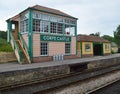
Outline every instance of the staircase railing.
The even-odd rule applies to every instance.
[[[10,34],[10,42],[12,46],[12,47],[14,50],[16,56],[19,63],[22,64],[22,52],[19,48],[11,32]]]
[[[29,64],[30,62],[31,64],[31,59],[30,59],[28,47],[24,39],[20,33],[19,34],[19,39],[21,40],[20,43],[21,47],[22,45],[23,51],[24,53]]]

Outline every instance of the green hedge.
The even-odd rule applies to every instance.
[[[13,52],[13,50],[10,44],[6,44],[8,45],[4,45],[0,46],[0,52]]]
[[[10,44],[7,43],[7,40],[0,38],[0,52],[13,52],[13,50]]]

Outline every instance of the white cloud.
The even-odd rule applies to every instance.
[[[18,0],[20,1],[14,0],[7,0],[7,4],[5,0],[0,0],[0,18],[1,16],[0,25],[0,30],[2,29],[6,29],[5,26],[6,28],[5,20],[17,14],[25,9],[29,6],[32,6],[38,4],[40,5],[49,7],[58,9],[67,13],[79,19],[78,22],[78,33],[87,34],[99,32],[101,32],[102,35],[107,34],[112,35],[113,33],[113,32],[120,23],[120,18],[119,20],[120,14],[119,12],[120,0],[85,0],[71,0],[73,1],[67,0],[32,0]]]

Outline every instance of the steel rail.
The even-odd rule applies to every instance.
[[[87,92],[84,94],[91,94],[103,88],[107,87],[112,84],[113,84],[118,81],[120,80],[120,78],[116,79],[112,81],[101,86]]]

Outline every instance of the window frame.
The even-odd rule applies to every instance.
[[[49,28],[48,32],[33,32],[36,33],[45,33],[48,34],[46,33],[51,34],[57,35],[72,36],[76,36],[76,20],[71,18],[64,17],[51,14],[47,14],[42,12],[36,11],[34,11],[33,14],[33,16],[34,14],[33,19],[37,19],[41,21],[49,22],[48,30]],[[69,30],[68,34],[65,30],[65,28],[66,30],[65,25],[68,25],[68,32]],[[51,27],[51,24],[52,23],[56,24],[54,25],[56,26]],[[62,24],[60,27],[59,24]],[[51,28],[52,28],[53,31],[51,31]],[[59,30],[61,31],[58,31]]]
[[[91,44],[87,43],[86,45],[85,43],[85,50],[86,52],[90,52],[91,50]]]
[[[71,53],[71,43],[70,42],[66,42],[65,45],[65,55],[70,55]],[[69,49],[69,53],[66,53],[66,44],[69,44],[70,48]],[[67,49],[68,51],[68,48]]]
[[[109,44],[105,44],[105,49],[107,52],[108,50],[109,52],[110,46]]]
[[[40,42],[40,52],[40,56],[48,56],[48,53],[49,52],[48,49],[48,42]],[[47,49],[46,47],[47,51],[47,52],[43,52],[43,53],[47,53],[47,54],[41,54],[42,53],[41,49],[42,51],[41,47],[41,43],[46,43],[47,45]]]

